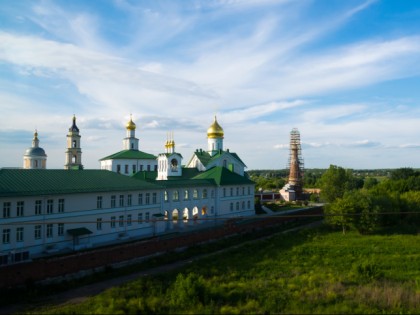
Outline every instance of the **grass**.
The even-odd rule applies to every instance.
[[[59,314],[148,313],[209,313],[232,314],[255,313],[277,313],[362,314],[394,313],[413,314],[420,313],[420,240],[417,234],[393,234],[362,236],[353,231],[343,236],[341,232],[333,232],[326,228],[312,230],[303,230],[297,233],[279,234],[267,239],[253,243],[249,243],[225,253],[200,260],[180,270],[158,276],[141,278],[124,286],[113,288],[81,304],[39,309],[35,313]]]

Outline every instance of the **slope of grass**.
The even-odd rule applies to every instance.
[[[41,311],[51,314],[80,314],[169,313],[209,314],[214,313],[236,314],[253,313],[318,313],[353,314],[402,313],[413,314],[420,313],[420,239],[418,235],[380,235],[362,236],[354,232],[344,235],[324,229],[318,229],[278,235],[256,243],[249,244],[222,254],[204,259],[190,265],[182,270],[155,277],[142,278],[129,284],[111,289],[79,305],[49,308]]]

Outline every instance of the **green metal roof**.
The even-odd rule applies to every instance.
[[[197,180],[200,179],[205,180],[205,179],[209,180],[210,179],[214,180],[217,185],[221,186],[226,185],[249,184],[255,184],[253,181],[246,177],[233,172],[224,167],[218,166],[210,169],[194,177],[193,180]]]
[[[44,195],[82,193],[96,192],[125,191],[147,189],[159,189],[160,187],[144,180],[136,180],[130,177],[105,170],[51,170],[7,169],[0,169],[0,197],[19,196]]]
[[[105,160],[126,159],[151,159],[155,160],[157,158],[155,155],[144,152],[137,150],[123,150],[103,158],[99,160],[101,161]]]
[[[229,151],[218,150],[216,154],[212,156],[208,152],[201,149],[195,151],[194,154],[200,161],[205,167],[213,161],[218,159],[223,155],[225,154],[230,155],[235,159],[237,160],[245,166],[246,166],[244,162],[241,160],[237,154]]]

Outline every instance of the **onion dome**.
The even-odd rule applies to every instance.
[[[216,116],[214,117],[214,121],[207,131],[207,137],[210,138],[223,138],[224,136],[224,132],[222,127],[218,124]]]
[[[134,130],[136,129],[136,125],[132,120],[131,114],[130,116],[130,120],[126,125],[126,129],[129,130]]]
[[[26,149],[24,156],[29,157],[45,157],[47,156],[45,152],[42,148],[38,146],[39,144],[38,134],[36,130],[35,129],[34,137],[32,143],[32,147]]]
[[[73,121],[72,125],[69,129],[70,132],[79,132],[79,130],[77,126],[76,125],[76,118],[74,114],[73,117]]]

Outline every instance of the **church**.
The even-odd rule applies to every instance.
[[[64,169],[47,169],[47,153],[39,145],[39,134],[35,131],[32,146],[24,152],[22,169],[0,168],[0,202],[1,210],[0,231],[1,235],[0,266],[17,263],[51,255],[73,252],[79,250],[143,239],[168,233],[187,231],[206,224],[216,224],[232,217],[250,216],[254,214],[254,195],[255,183],[249,179],[245,171],[246,166],[236,153],[223,149],[224,131],[215,117],[207,132],[207,149],[196,149],[191,158],[184,164],[182,155],[177,153],[173,134],[169,134],[163,146],[165,150],[157,156],[141,151],[136,136],[136,125],[131,117],[127,124],[122,150],[99,159],[100,169],[83,169],[82,158],[81,134],[74,115],[67,136],[67,144]]]

